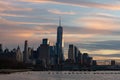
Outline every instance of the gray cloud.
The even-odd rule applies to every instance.
[[[19,30],[24,31],[28,30],[26,31],[30,30],[31,32],[35,32],[34,33],[39,35],[39,33],[41,34],[45,34],[43,33],[48,34],[46,33],[51,34],[49,33],[54,34],[56,34],[56,30],[58,25],[50,25],[54,23],[36,23],[32,22],[34,23],[28,22],[19,22],[7,20],[3,18],[0,18],[0,23],[1,21],[0,26],[0,28],[2,32],[6,31],[8,28],[10,33],[11,30],[12,32],[15,31],[21,31]],[[82,34],[89,34],[102,35],[106,35],[104,34],[109,35],[118,35],[116,36],[120,35],[120,31],[116,30],[104,30],[91,28],[81,27],[83,26],[77,27],[79,26],[75,27],[77,26],[63,26],[64,30],[64,34],[79,34],[77,35]],[[35,25],[30,27],[21,25],[22,24],[31,24],[29,25],[33,24]],[[41,25],[38,25],[39,24]]]
[[[120,57],[120,53],[116,53],[114,54],[90,54],[91,56],[95,56],[108,57]]]
[[[64,32],[64,34],[91,34],[102,35],[106,35],[104,34],[109,35],[120,35],[120,31],[114,30],[102,30],[91,28],[93,29],[89,28],[83,27],[79,26],[81,27],[76,26],[78,27],[74,26],[63,26]],[[36,30],[39,31],[42,27],[43,31],[46,30],[50,32],[52,33],[50,34],[52,34],[56,33],[57,25],[42,25],[44,26],[38,25],[40,26],[36,26],[40,28]]]
[[[120,40],[110,40],[106,41],[99,41],[87,43],[76,43],[78,44],[75,43],[78,47],[84,49],[92,51],[103,50],[120,50]],[[100,54],[100,53],[99,52],[99,54]]]
[[[111,0],[105,4],[106,3],[101,3],[93,1],[87,0],[72,0],[74,1],[70,0],[33,0],[35,1],[31,0],[21,0],[19,1],[29,2],[42,3],[49,2],[57,4],[65,4],[73,6],[77,6],[89,8],[98,8],[102,9],[115,10],[120,10],[120,6],[118,5],[113,5],[113,3],[108,3],[111,1],[112,2],[116,2],[112,0]]]

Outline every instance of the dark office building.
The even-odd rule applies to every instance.
[[[33,49],[30,47],[28,47],[28,56],[30,57],[32,54]]]
[[[115,60],[111,60],[111,66],[115,66],[116,64]]]
[[[50,47],[49,49],[50,46],[48,42],[49,42],[48,39],[43,39],[42,44],[40,46],[39,55],[39,59],[42,63],[41,62],[42,66],[44,66],[46,69],[50,64]]]
[[[3,53],[2,43],[1,45],[0,43],[0,53]]]
[[[68,55],[68,59],[71,63],[75,63],[75,49],[73,44],[70,44],[69,46]]]
[[[75,63],[78,63],[78,57],[79,51],[77,47],[75,46],[74,47],[75,58]]]
[[[82,59],[83,63],[83,66],[88,67],[93,65],[93,61],[92,57],[89,57],[88,53],[83,53]]]
[[[88,53],[83,53],[82,59],[83,63],[83,66],[87,66],[88,64],[88,56],[89,58]]]
[[[83,61],[82,63],[82,54],[79,50],[78,55],[78,64],[81,65],[82,65]]]
[[[53,65],[57,64],[56,59],[57,61],[55,50],[56,49],[55,46],[50,46],[50,64]]]
[[[42,44],[50,44],[49,40],[46,38],[44,38]]]
[[[93,60],[92,63],[93,66],[96,66],[97,64],[96,60]]]
[[[26,39],[24,46],[23,58],[23,62],[26,63],[28,63],[29,59],[28,50],[28,41]]]
[[[82,64],[82,59],[81,61],[82,57],[82,54],[77,47],[72,44],[69,45],[68,56],[68,60],[72,62],[70,63],[74,63],[79,64],[77,63]]]
[[[93,58],[92,57],[88,57],[88,64],[86,65],[91,66],[92,66],[93,62]]]
[[[21,51],[19,45],[15,53],[16,61],[21,62],[23,62],[23,53]]]

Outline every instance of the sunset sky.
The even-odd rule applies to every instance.
[[[92,56],[94,56],[94,59],[120,59],[120,0],[0,0],[0,43],[2,43],[4,48],[8,48],[12,50],[12,49],[17,47],[19,44],[22,50],[23,50],[24,43],[25,39],[29,41],[29,46],[34,48],[36,49],[41,43],[42,38],[47,38],[50,40],[51,44],[55,44],[56,40],[56,30],[58,26],[59,18],[60,15],[62,19],[62,24],[64,31],[65,52],[65,57],[67,54],[68,44],[73,44],[77,46],[81,51],[82,53],[87,52]]]

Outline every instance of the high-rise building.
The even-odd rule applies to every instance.
[[[88,53],[83,53],[82,57],[83,65],[83,66],[87,66],[88,64],[88,57],[89,57]]]
[[[88,55],[88,53],[83,53],[82,58],[83,66],[84,66],[88,67],[93,65],[93,58]]]
[[[1,45],[0,43],[0,53],[3,53],[2,43]]]
[[[29,61],[28,48],[28,42],[29,41],[25,40],[24,48],[23,61],[25,63],[27,63]]]
[[[96,66],[97,64],[96,60],[93,60],[92,62],[92,66]]]
[[[29,60],[32,59],[33,48],[29,47],[28,48],[28,56]]]
[[[70,44],[69,47],[68,54],[68,58],[71,62],[75,62],[75,50],[73,49],[75,49],[73,44]]]
[[[79,51],[77,47],[75,46],[74,47],[75,58],[75,63],[78,63],[78,57]]]
[[[111,66],[115,66],[116,64],[115,60],[111,60]]]
[[[88,57],[88,62],[87,66],[92,66],[93,62],[93,58],[92,57]]]
[[[23,55],[21,51],[19,45],[16,51],[16,60],[19,62],[23,62]]]
[[[78,55],[78,61],[79,65],[82,65],[83,61],[82,63],[82,54],[79,50]]]
[[[50,44],[49,40],[46,38],[44,38],[42,44]]]
[[[57,29],[57,36],[56,49],[58,61],[58,64],[61,64],[64,60],[64,54],[63,49],[64,45],[63,40],[63,29],[61,25],[61,18],[59,21],[59,25]]]
[[[55,46],[50,46],[50,63],[51,65],[55,65],[56,63],[56,57],[55,50]]]
[[[78,63],[76,64],[81,63],[80,60],[81,62],[82,55],[78,48],[72,44],[69,45],[68,56],[68,60],[69,60],[73,63]]]
[[[48,39],[43,39],[42,44],[40,46],[39,55],[39,59],[42,63],[41,62],[42,66],[44,66],[46,69],[50,64],[50,44],[46,44],[46,41],[47,43]],[[44,44],[44,42],[45,42],[45,43]]]

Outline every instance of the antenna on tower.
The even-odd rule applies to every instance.
[[[59,16],[59,26],[61,26],[61,16]]]

